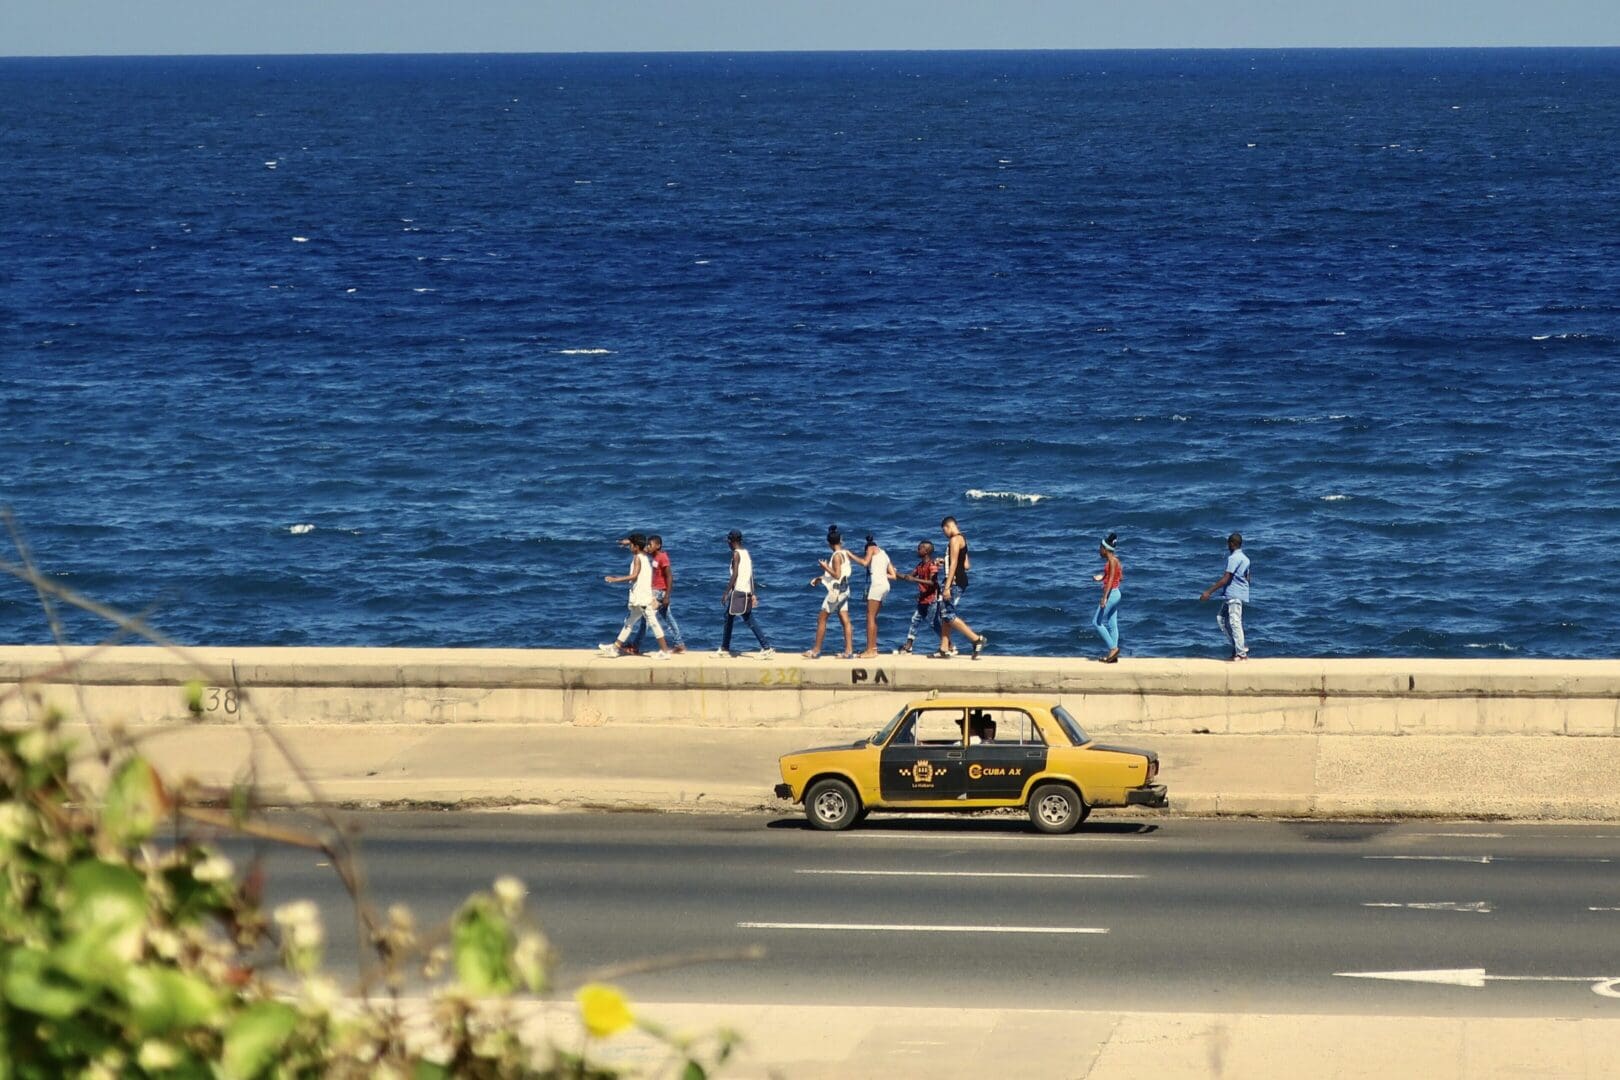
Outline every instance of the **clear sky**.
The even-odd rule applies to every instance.
[[[175,53],[706,51],[867,49],[1182,48],[1195,47],[1620,45],[1620,0],[975,0],[345,0],[0,0],[0,55],[164,54]]]

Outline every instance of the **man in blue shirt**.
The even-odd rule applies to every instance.
[[[1200,596],[1200,601],[1206,601],[1218,590],[1222,596],[1222,603],[1217,615],[1217,621],[1232,650],[1231,660],[1240,661],[1249,658],[1243,627],[1243,607],[1249,601],[1250,581],[1250,560],[1242,551],[1243,537],[1234,531],[1227,540],[1229,554],[1224,572],[1221,578]]]

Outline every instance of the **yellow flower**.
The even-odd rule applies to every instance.
[[[607,1038],[631,1026],[635,1022],[628,1001],[616,987],[599,983],[583,985],[575,995],[580,1008],[582,1020],[588,1032],[596,1038]]]

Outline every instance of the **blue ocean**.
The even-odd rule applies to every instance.
[[[745,531],[763,582],[761,618],[780,649],[807,647],[822,592],[808,587],[828,524],[879,538],[903,569],[951,513],[971,540],[975,575],[963,614],[1002,654],[1096,654],[1097,539],[1120,533],[1125,656],[1221,655],[1224,644],[1200,593],[1221,575],[1227,532],[1241,530],[1254,568],[1247,627],[1255,656],[1614,656],[1620,620],[1620,50],[398,56],[0,60],[0,489],[43,568],[70,587],[134,611],[182,642],[231,645],[590,646],[610,639],[624,613],[622,534],[661,532],[677,567],[675,610],[694,649],[718,644],[729,528]],[[29,587],[0,583],[0,642],[47,642],[51,633]],[[901,584],[884,611],[885,648],[898,643],[914,592]],[[103,634],[93,619],[68,618],[76,641]]]

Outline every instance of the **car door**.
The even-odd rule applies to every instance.
[[[995,709],[982,712],[994,724],[995,738],[967,746],[965,788],[968,801],[1018,801],[1028,778],[1045,768],[1047,749],[1038,727],[1026,711],[1012,709]]]
[[[895,803],[960,799],[965,793],[965,749],[962,723],[963,709],[923,708],[916,711],[899,725],[880,755],[880,791],[884,802]]]

